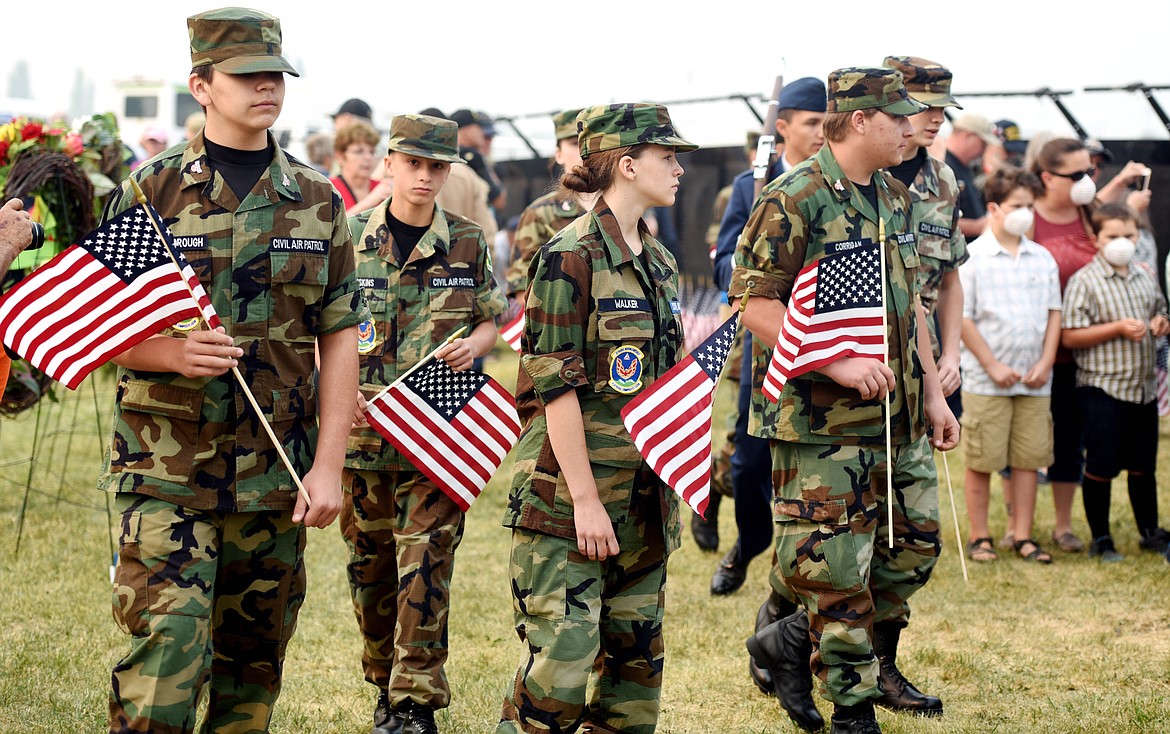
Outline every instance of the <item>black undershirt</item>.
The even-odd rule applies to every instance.
[[[925,148],[920,147],[915,157],[905,161],[895,166],[885,169],[893,176],[908,187],[912,185],[919,172],[926,161],[927,152]]]
[[[409,258],[422,236],[430,229],[430,225],[422,226],[415,226],[404,223],[394,217],[391,213],[387,210],[387,225],[397,250],[399,266],[404,264]]]
[[[251,191],[261,177],[271,164],[275,151],[271,140],[266,148],[261,150],[238,150],[217,144],[205,137],[206,152],[212,168],[222,176],[229,187],[235,194],[238,200],[242,202]]]
[[[875,213],[879,213],[876,187],[871,178],[871,183],[867,185],[863,185],[853,182],[854,186],[856,186],[859,192],[871,205]]]

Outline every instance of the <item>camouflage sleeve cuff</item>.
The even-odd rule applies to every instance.
[[[537,355],[524,354],[521,359],[522,367],[532,380],[535,393],[542,403],[547,404],[569,390],[587,386],[588,381],[582,357],[578,352],[562,352],[553,354]]]
[[[736,267],[732,273],[727,293],[729,299],[738,298],[750,290],[751,296],[760,296],[770,299],[786,301],[791,291],[792,285],[792,279],[785,275],[768,274],[764,272]]]
[[[358,325],[373,318],[361,290],[351,291],[348,298],[343,296],[334,300],[323,309],[318,333],[327,334]]]

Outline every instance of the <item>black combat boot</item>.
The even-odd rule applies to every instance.
[[[706,519],[696,512],[692,514],[691,527],[693,537],[700,549],[704,551],[713,552],[717,550],[719,543],[718,516],[722,495],[714,491],[709,496],[706,512]]]
[[[884,622],[873,625],[873,647],[879,663],[879,673],[878,682],[883,696],[875,700],[876,704],[895,711],[904,711],[925,716],[941,716],[943,712],[943,704],[939,698],[924,694],[905,678],[896,665],[897,651],[902,625],[895,623]]]
[[[881,734],[881,729],[876,719],[873,704],[868,702],[848,706],[836,705],[831,720],[832,725],[830,734]]]
[[[773,680],[773,691],[792,720],[805,731],[816,732],[823,728],[825,722],[812,699],[812,679],[809,664],[811,653],[811,647],[807,614],[802,608],[794,613],[768,625],[746,641],[749,652],[758,665],[769,672]]]
[[[380,690],[373,716],[373,723],[372,734],[401,734],[402,728],[402,721],[392,709],[388,697],[387,690]]]
[[[427,706],[411,701],[407,701],[398,708],[398,712],[403,721],[402,734],[439,734],[434,718],[434,710]]]
[[[760,632],[763,628],[781,618],[789,615],[797,610],[797,606],[778,594],[773,590],[766,601],[762,604],[758,611],[755,624],[755,632]],[[754,658],[749,655],[749,673],[753,681],[763,694],[770,696],[774,694],[774,685],[771,673],[765,668],[760,667]]]

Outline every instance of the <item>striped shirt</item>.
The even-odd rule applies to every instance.
[[[1044,340],[1050,312],[1062,310],[1057,261],[1045,248],[1025,237],[1021,239],[1018,255],[1014,256],[998,242],[990,229],[967,246],[970,258],[958,269],[964,298],[963,317],[971,320],[997,360],[1025,375],[1042,357]],[[963,392],[990,396],[1045,396],[1051,393],[1051,379],[1042,387],[1032,388],[1021,381],[1007,388],[1001,387],[994,382],[974,354],[962,343],[960,357]]]
[[[1167,316],[1167,303],[1158,286],[1154,275],[1144,266],[1132,262],[1125,277],[1120,274],[1099,254],[1071,277],[1066,288],[1062,325],[1065,329],[1081,328],[1132,318],[1149,323],[1155,316]],[[1118,400],[1139,404],[1151,402],[1156,399],[1155,353],[1157,340],[1148,329],[1140,343],[1120,336],[1089,348],[1073,350],[1077,368],[1077,385],[1097,387]]]

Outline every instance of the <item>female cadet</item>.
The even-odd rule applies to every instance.
[[[648,734],[656,727],[664,654],[662,624],[667,554],[679,546],[680,524],[677,497],[644,462],[619,417],[622,407],[676,363],[683,336],[678,311],[676,264],[669,252],[650,235],[642,216],[649,207],[673,205],[683,170],[675,155],[697,147],[676,135],[665,107],[638,103],[588,107],[576,117],[582,164],[563,176],[562,185],[576,192],[602,192],[592,211],[582,215],[541,248],[530,282],[516,400],[525,429],[516,450],[515,473],[504,524],[513,529],[511,570],[515,625],[525,648],[516,677],[507,694],[497,732],[575,731],[583,723],[596,730]]]

